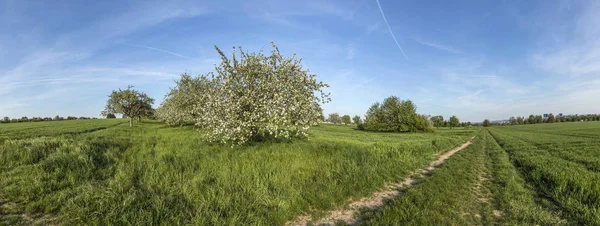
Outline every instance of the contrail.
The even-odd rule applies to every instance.
[[[385,23],[386,23],[387,26],[391,35],[397,46],[398,46],[402,53],[408,61],[408,58],[404,52],[402,48],[399,44],[388,22],[382,9],[381,4],[380,6],[379,0],[376,0],[378,6]]]
[[[187,59],[192,59],[186,56],[182,55],[176,53],[161,49],[153,47],[147,46],[138,45],[124,44],[133,47],[145,48],[147,49],[154,50],[169,54],[175,56]]]

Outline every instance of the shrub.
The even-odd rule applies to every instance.
[[[399,132],[419,132],[432,131],[431,126],[427,117],[416,114],[416,106],[409,100],[401,101],[397,96],[391,96],[384,100],[383,104],[376,103],[371,106],[366,115],[363,126],[365,130],[376,131]]]

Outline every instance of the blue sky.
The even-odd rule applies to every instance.
[[[133,85],[155,98],[159,104],[180,73],[202,74],[211,71],[220,58],[212,46],[217,45],[230,54],[232,46],[242,46],[248,51],[269,50],[269,41],[275,41],[286,56],[295,52],[319,79],[331,85],[332,102],[323,106],[326,113],[338,112],[342,114],[363,115],[371,104],[391,95],[415,101],[419,113],[448,116],[455,114],[463,121],[477,121],[547,113],[600,113],[600,31],[600,1],[407,1],[379,0],[381,11],[376,0],[315,1],[311,0],[297,1],[58,1],[0,0],[0,116],[98,116],[111,90]]]

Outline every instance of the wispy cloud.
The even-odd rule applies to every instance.
[[[355,57],[354,56],[355,49],[353,44],[348,44],[347,49],[346,60],[351,60]]]
[[[444,51],[450,52],[451,53],[460,54],[464,53],[464,52],[460,50],[453,47],[441,44],[434,42],[424,40],[419,38],[413,37],[414,40],[418,43],[422,45],[438,49]]]
[[[579,16],[575,20],[564,22],[563,27],[573,27],[573,32],[565,32],[559,29],[551,30],[543,36],[557,37],[556,39],[565,41],[555,41],[551,42],[553,45],[545,45],[536,53],[532,55],[532,61],[534,65],[550,72],[564,76],[576,77],[588,75],[598,75],[600,71],[600,32],[600,15],[598,12],[600,9],[600,2],[596,1],[587,2],[581,7]],[[550,42],[543,38],[542,38],[542,42]]]
[[[394,41],[397,46],[401,51],[405,58],[408,60],[408,58],[404,52],[402,48],[398,42],[388,22],[381,6],[379,2],[379,0],[376,0],[377,4],[383,18]]]
[[[478,96],[479,95],[485,91],[483,90],[477,90],[475,91],[458,97],[458,99],[464,100],[466,99],[468,100]]]
[[[124,45],[132,47],[143,48],[151,50],[153,50],[165,53],[182,58],[187,59],[191,59],[191,58],[180,54],[169,51],[162,49],[157,48],[149,46],[138,45],[124,44]]]
[[[367,26],[366,36],[367,35],[368,35],[380,29],[382,21],[379,21],[371,25]]]

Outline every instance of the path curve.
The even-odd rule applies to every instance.
[[[330,211],[327,216],[317,221],[313,221],[310,216],[300,216],[293,222],[286,223],[286,225],[291,226],[322,225],[334,225],[337,223],[342,222],[349,225],[357,225],[363,220],[359,215],[361,209],[377,209],[383,206],[385,200],[393,199],[398,197],[403,193],[399,190],[408,188],[428,177],[429,173],[445,162],[449,158],[457,152],[469,146],[475,137],[475,136],[469,139],[466,143],[442,154],[435,160],[431,162],[427,168],[423,169],[417,170],[407,176],[403,181],[398,183],[388,184],[378,191],[366,197],[351,203],[343,209],[339,209]]]

